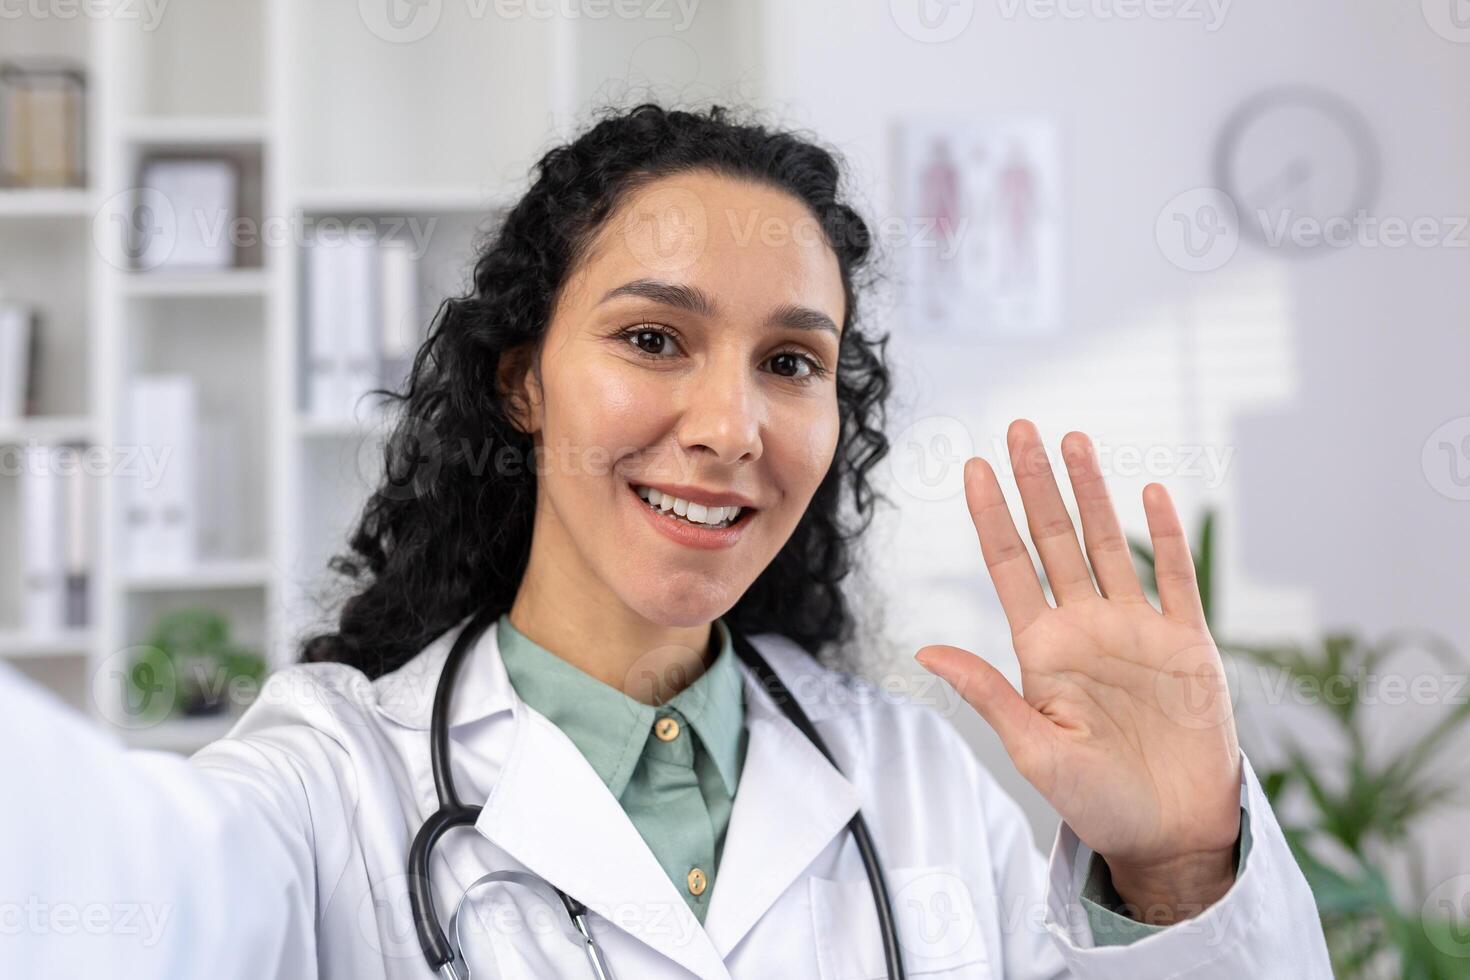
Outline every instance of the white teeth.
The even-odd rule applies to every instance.
[[[648,487],[636,486],[635,491],[654,508],[664,512],[672,510],[674,514],[691,522],[712,526],[719,526],[735,520],[740,515],[742,508],[735,506],[709,506],[690,502]]]

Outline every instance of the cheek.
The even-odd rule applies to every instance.
[[[613,370],[590,370],[564,376],[552,402],[557,408],[548,419],[548,438],[553,443],[587,452],[590,464],[595,457],[605,464],[615,463],[619,458],[647,447],[658,429],[658,419],[648,410],[659,401],[657,391],[646,382],[641,383],[636,373]],[[576,475],[599,477],[607,475],[607,465],[582,468]]]
[[[776,424],[772,425],[767,446],[785,474],[788,493],[801,494],[803,506],[820,484],[832,465],[840,431],[840,422],[835,397],[822,410],[814,410],[811,405],[796,407]]]

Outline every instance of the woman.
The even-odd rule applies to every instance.
[[[429,977],[439,965],[415,928],[410,850],[446,794],[483,809],[434,844],[424,898],[459,954],[439,975],[589,976],[588,949],[568,939],[572,909],[617,977],[883,977],[898,969],[930,977],[1329,977],[1315,906],[1236,738],[1180,523],[1162,486],[1143,495],[1156,553],[1161,612],[1144,599],[1088,439],[1073,432],[1061,445],[1081,512],[1085,557],[1033,425],[1013,423],[1008,445],[1028,524],[1057,604],[1049,602],[987,461],[965,463],[965,498],[1022,665],[1024,696],[978,656],[936,644],[918,654],[995,728],[1016,765],[1064,817],[1048,870],[1015,806],[936,711],[892,699],[815,659],[853,640],[852,612],[841,588],[875,497],[866,477],[884,454],[885,344],[864,334],[857,311],[870,244],[865,224],[840,198],[834,156],[800,138],[727,117],[642,106],[607,118],[539,161],[535,181],[479,256],[470,295],[446,302],[414,364],[383,478],[336,568],[358,583],[334,631],[307,640],[302,664],[276,673],[233,732],[186,761],[118,751],[13,682],[0,691],[25,810],[7,812],[6,887],[51,909],[0,945],[6,975]],[[55,909],[66,903],[139,904],[145,936],[113,928],[57,935]],[[445,704],[447,780],[430,754],[435,695],[446,672],[454,682]],[[782,706],[791,691],[831,761]],[[880,911],[895,917],[896,947],[882,940]],[[882,882],[870,881],[861,850],[870,845]],[[747,642],[782,684],[755,671]],[[15,746],[43,729],[42,751]]]

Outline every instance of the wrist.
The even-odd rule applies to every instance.
[[[1234,884],[1237,865],[1237,845],[1220,851],[1192,853],[1149,864],[1132,864],[1103,857],[1109,871],[1113,888],[1123,905],[1118,911],[1136,921],[1157,925],[1170,925],[1199,915],[1223,897]]]

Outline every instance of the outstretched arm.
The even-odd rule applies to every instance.
[[[0,976],[305,978],[316,976],[312,850],[294,815],[247,781],[219,779],[198,770],[185,759],[159,752],[131,751],[10,668],[0,664],[0,773],[4,773],[7,799],[0,820]]]

